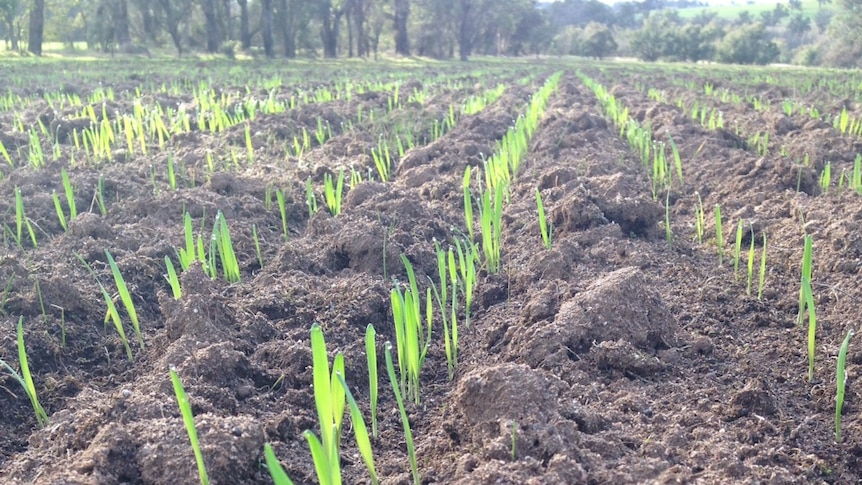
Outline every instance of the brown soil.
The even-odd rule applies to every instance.
[[[854,381],[862,355],[851,343],[842,443],[834,442],[835,358],[843,337],[859,317],[862,199],[852,192],[822,194],[816,182],[827,152],[835,173],[851,168],[858,145],[826,126],[807,129],[803,119],[782,120],[778,105],[764,113],[726,112],[747,129],[771,130],[771,145],[819,155],[805,173],[775,149],[764,158],[745,150],[729,132],[705,130],[674,105],[652,101],[634,88],[630,72],[619,68],[610,73],[591,72],[661,138],[672,134],[683,156],[686,184],[670,193],[673,247],[664,240],[665,200],[654,201],[646,172],[572,71],[566,71],[535,136],[504,213],[503,272],[480,274],[470,328],[463,328],[457,375],[449,382],[439,327],[422,371],[422,406],[408,406],[423,483],[470,484],[741,483],[854,483],[862,479],[859,393]],[[50,193],[62,193],[60,167],[69,165],[70,138],[60,136],[63,157],[40,170],[3,168],[0,209],[7,227],[0,271],[4,291],[0,358],[17,363],[15,325],[23,315],[29,364],[51,424],[40,430],[24,392],[10,376],[0,379],[0,483],[91,484],[193,484],[199,479],[169,377],[168,367],[175,366],[190,398],[209,476],[217,484],[270,484],[261,453],[267,441],[297,484],[317,482],[303,430],[317,430],[308,331],[316,321],[322,325],[330,352],[344,352],[347,378],[367,417],[368,386],[363,336],[369,322],[378,330],[378,346],[395,339],[389,302],[390,278],[406,279],[399,255],[406,254],[423,282],[437,275],[433,241],[446,243],[465,231],[461,180],[468,165],[478,180],[482,163],[554,66],[541,65],[540,76],[521,86],[513,69],[487,77],[464,77],[463,88],[436,88],[425,105],[406,106],[378,124],[334,130],[336,136],[298,160],[284,157],[283,144],[321,116],[340,128],[359,108],[385,111],[386,97],[373,95],[305,106],[293,112],[258,119],[252,125],[258,162],[205,177],[206,150],[232,146],[244,151],[244,125],[217,136],[196,132],[170,139],[171,152],[181,168],[181,188],[171,191],[163,170],[168,151],[92,166],[69,167],[80,214],[63,232]],[[320,193],[324,175],[348,167],[374,171],[369,153],[385,126],[400,116],[421,126],[501,79],[511,85],[502,98],[477,115],[464,117],[443,138],[405,153],[390,183],[365,181],[347,192],[342,213],[334,218],[324,209],[309,217],[304,182],[310,177]],[[228,221],[242,271],[241,284],[209,279],[196,266],[181,275],[183,298],[171,298],[163,260],[183,244],[183,211],[208,228],[219,209]],[[736,281],[729,253],[720,267],[714,241],[693,241],[696,191],[708,209],[706,235],[714,234],[711,207],[722,204],[727,248],[740,218],[753,224],[758,257],[763,232],[769,237],[767,286],[762,300],[746,293],[745,275]],[[146,347],[128,361],[116,331],[104,325],[105,305],[96,282],[76,257],[77,252],[113,291],[104,250],[115,256],[135,300]],[[411,483],[403,433],[391,389],[382,384],[375,459],[384,484]],[[802,236],[814,236],[814,278],[818,321],[816,381],[807,382],[806,331],[796,325]],[[19,186],[39,241],[38,248],[14,246],[14,189]],[[345,483],[370,483],[349,429],[345,429],[342,459]],[[534,193],[539,187],[555,229],[552,250],[541,246]],[[11,152],[27,145],[26,135],[12,132],[12,114],[0,112],[0,139]],[[285,243],[278,206],[264,206],[270,187],[286,190],[289,236]],[[24,122],[59,125],[64,116],[38,103],[27,110]],[[104,180],[107,215],[92,202],[100,174]],[[263,268],[255,255],[252,225],[259,231]],[[130,109],[129,97],[121,97],[114,110]]]

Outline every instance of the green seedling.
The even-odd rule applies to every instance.
[[[175,369],[172,365],[170,371],[170,376],[173,386],[182,418],[189,437],[192,448],[194,453],[201,485],[209,485],[209,480],[199,442],[192,412],[191,404]]]
[[[67,204],[69,211],[69,221],[74,220],[77,216],[77,211],[74,194],[74,189],[72,185],[68,174],[65,169],[61,169],[61,177]]]
[[[120,298],[132,323],[134,331],[137,337],[141,350],[144,350],[144,343],[140,328],[139,322],[136,310],[128,288],[120,271],[114,259],[108,250],[104,250],[117,287]]]
[[[264,455],[267,468],[273,481],[274,485],[293,485],[293,483],[285,472],[278,460],[270,444],[266,443],[264,446]]]
[[[754,228],[751,225],[751,237],[750,246],[748,254],[747,267],[747,279],[746,294],[750,296],[751,292],[754,270],[755,246]]]
[[[337,354],[334,360],[331,373],[322,328],[317,324],[313,324],[311,331],[313,387],[321,437],[321,441],[310,431],[306,431],[305,435],[310,447],[318,477],[321,483],[337,485],[341,484],[341,475],[338,449],[340,444],[342,424],[346,403],[346,395],[344,389],[337,381],[337,374],[344,374],[344,361],[342,353]]]
[[[741,247],[743,235],[743,222],[744,221],[740,220],[737,227],[734,249],[734,281],[738,281],[738,272],[740,259]]]
[[[210,277],[215,278],[217,274],[215,263],[215,253],[218,254],[224,276],[227,281],[233,283],[238,283],[241,279],[239,264],[236,255],[234,251],[231,237],[227,223],[221,211],[217,211],[216,220],[214,224],[210,247],[209,261]]]
[[[306,204],[308,208],[310,218],[318,211],[318,207],[316,195],[314,194],[311,177],[309,177],[306,182]]]
[[[389,379],[392,386],[402,421],[411,469],[414,481],[414,485],[420,485],[421,481],[419,475],[412,434],[409,421],[399,387],[397,381],[391,355],[391,350],[392,346],[390,342],[386,342],[384,346],[385,357]]]
[[[179,280],[174,266],[170,257],[165,255],[165,261],[167,273],[166,278],[170,285],[174,299],[179,300],[182,294]]]
[[[378,385],[378,374],[376,344],[376,333],[372,324],[367,325],[365,337],[365,344],[367,365],[369,376],[369,386],[370,408],[372,427],[372,434],[375,439],[378,437],[377,424]]]
[[[482,247],[485,260],[485,266],[489,273],[497,273],[501,268],[502,222],[503,185],[497,185],[493,197],[490,189],[483,190],[479,200],[480,214],[479,213],[482,242]]]
[[[276,196],[282,223],[282,227],[284,236],[286,243],[288,241],[289,235],[287,215],[284,192],[280,189],[276,189]]]
[[[703,244],[703,238],[705,231],[705,215],[702,200],[698,192],[696,192],[697,199],[697,203],[694,208],[695,218],[695,233],[696,239],[699,244]]]
[[[21,374],[0,358],[0,363],[21,386],[27,395],[33,408],[37,423],[40,428],[44,428],[48,425],[49,421],[47,414],[39,402],[36,390],[28,364],[24,341],[23,326],[23,315],[19,320],[17,327],[17,342],[19,362],[21,370]]]
[[[550,225],[546,217],[545,210],[540,191],[537,189],[535,190],[540,229],[542,240],[545,247],[550,250],[552,246],[553,228],[553,224]]]
[[[182,271],[186,271],[196,259],[196,249],[191,216],[187,211],[184,215],[184,234],[185,248],[180,248],[178,251],[178,257]]]
[[[55,190],[52,194],[52,198],[57,215],[61,226],[64,231],[68,231],[68,227],[66,217],[63,210],[59,197]]]
[[[355,439],[361,455],[371,478],[372,485],[376,485],[379,483],[375,468],[373,454],[370,440],[366,426],[360,410],[351,392],[344,379],[343,375],[339,372],[334,372],[337,378],[344,391],[351,417],[351,421],[353,426]]]
[[[470,183],[471,173],[469,165],[465,170],[462,183],[465,218],[465,222],[469,236],[471,242],[475,241],[473,223],[474,225],[472,198],[470,190]]]
[[[804,298],[809,319],[807,344],[809,364],[808,378],[809,382],[814,381],[815,355],[816,323],[816,315],[811,282],[807,277],[803,277],[802,284],[802,291]]]
[[[765,231],[763,234],[762,250],[759,275],[758,293],[757,297],[758,301],[762,301],[763,293],[765,285],[766,270],[767,252],[767,237]]]
[[[343,193],[344,171],[340,169],[338,176],[337,181],[334,185],[332,177],[328,172],[324,176],[324,198],[331,215],[336,216],[341,213],[342,197]]]
[[[78,253],[74,253],[79,260],[87,269],[97,282],[107,307],[105,321],[106,326],[109,321],[113,323],[114,327],[117,332],[126,351],[127,357],[129,361],[133,361],[133,356],[131,350],[119,313],[113,300],[90,265]]]
[[[666,195],[665,214],[665,226],[666,240],[668,248],[672,248],[672,240],[673,236],[672,231],[670,216],[670,193],[669,189]]]
[[[256,224],[252,224],[252,233],[255,250],[260,269],[264,268],[263,267],[263,262],[260,244],[258,234],[257,228]]]
[[[715,218],[716,236],[716,240],[717,250],[719,258],[719,266],[722,266],[723,260],[723,244],[722,223],[722,219],[720,205],[715,205]]]
[[[846,358],[848,347],[854,332],[851,328],[843,341],[839,351],[836,372],[836,396],[835,419],[835,439],[836,443],[841,443],[841,418],[845,395],[845,387],[847,378],[846,367]]]
[[[15,208],[16,214],[15,218],[16,222],[16,239],[18,247],[23,249],[23,231],[26,227],[33,248],[37,248],[37,242],[35,232],[30,221],[26,216],[24,209],[23,197],[19,188],[15,187]]]
[[[812,275],[812,265],[813,239],[811,235],[807,235],[804,239],[804,245],[801,275],[801,279],[803,283],[801,286],[799,300],[799,309],[797,321],[798,325],[802,325],[806,302],[806,297],[804,293],[804,281],[807,279],[810,283]]]

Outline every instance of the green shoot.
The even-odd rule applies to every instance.
[[[170,376],[180,410],[183,421],[186,428],[195,457],[197,465],[200,481],[202,485],[208,485],[209,481],[195,426],[190,402],[179,378],[175,368],[171,365],[170,372]]]
[[[835,439],[836,443],[841,443],[841,418],[844,401],[846,380],[847,376],[845,367],[846,363],[846,357],[849,344],[854,332],[851,328],[848,332],[840,348],[838,358],[836,372],[836,397],[835,420]]]
[[[723,261],[723,244],[722,223],[722,219],[720,205],[717,204],[715,207],[715,218],[716,236],[716,240],[717,250],[719,258],[719,266],[721,266]]]
[[[69,221],[74,220],[77,216],[77,211],[74,194],[74,189],[72,185],[68,174],[65,169],[61,169],[61,177],[67,203],[69,210]]]
[[[209,266],[211,277],[215,278],[216,272],[214,261],[214,252],[218,253],[225,279],[232,283],[238,283],[241,279],[239,264],[234,251],[228,226],[222,212],[218,210],[213,230],[210,257],[211,262]]]
[[[336,216],[341,213],[341,208],[343,189],[344,175],[344,171],[340,170],[338,175],[337,182],[333,184],[332,176],[327,172],[324,176],[324,198],[331,215]]]
[[[738,271],[740,259],[741,246],[743,235],[743,220],[740,220],[737,227],[735,243],[734,248],[734,281],[738,281]]]
[[[811,235],[807,235],[804,239],[804,247],[802,264],[801,277],[803,284],[800,289],[799,304],[799,309],[797,322],[800,326],[803,320],[803,316],[805,309],[806,301],[806,297],[804,293],[804,282],[806,279],[810,282],[812,275],[812,265],[813,239]]]
[[[68,231],[68,227],[66,218],[63,210],[61,204],[59,197],[55,190],[52,194],[52,198],[57,215],[61,226],[64,231]]]
[[[134,359],[125,332],[124,328],[117,309],[111,296],[107,291],[92,268],[83,258],[80,254],[74,253],[79,260],[89,271],[96,281],[99,287],[106,304],[107,309],[105,319],[105,325],[110,320],[113,324],[117,332],[126,351],[127,357],[131,362]]]
[[[262,270],[263,264],[262,256],[259,239],[256,224],[252,224],[252,233],[255,250],[259,265]]]
[[[21,370],[21,374],[0,358],[0,363],[18,383],[22,386],[30,401],[39,427],[43,428],[47,426],[49,421],[47,414],[39,402],[32,376],[29,369],[24,342],[23,329],[23,315],[19,320],[17,327],[17,340],[19,359],[19,363]]]
[[[536,197],[540,229],[543,243],[547,249],[551,249],[553,233],[553,223],[549,224],[546,217],[544,206],[540,191],[537,188],[535,192]]]
[[[502,219],[503,188],[502,184],[497,184],[493,198],[489,189],[482,191],[480,203],[480,226],[482,238],[482,245],[486,268],[489,273],[497,273],[501,268]]]
[[[96,191],[94,195],[94,199],[99,209],[101,215],[105,216],[107,212],[104,196],[104,177],[100,174],[98,179]]]
[[[672,231],[670,217],[670,201],[669,203],[670,195],[670,190],[668,190],[666,194],[665,217],[665,226],[666,240],[668,248],[672,248]]]
[[[23,236],[23,230],[26,226],[33,248],[37,248],[36,236],[29,218],[26,217],[24,210],[23,198],[19,187],[15,187],[16,230],[17,245],[21,248],[23,248],[23,244],[22,240]]]
[[[754,270],[755,248],[755,244],[754,229],[751,225],[751,238],[747,264],[747,279],[746,294],[750,296],[751,292]]]
[[[372,426],[372,434],[375,439],[378,437],[377,424],[378,383],[377,355],[376,350],[376,333],[372,324],[368,324],[366,329],[365,342],[366,355],[369,378],[370,409]]]
[[[373,454],[370,440],[366,426],[360,410],[350,390],[345,381],[343,376],[340,372],[336,372],[335,374],[344,391],[347,400],[353,426],[356,443],[368,471],[371,477],[372,484],[376,485],[379,483],[375,468]]]
[[[384,346],[386,364],[390,382],[393,388],[402,421],[411,469],[414,481],[414,485],[420,485],[421,482],[418,470],[412,434],[409,421],[397,381],[391,355],[391,350],[392,346],[390,342],[386,342]]]
[[[310,219],[318,210],[317,198],[316,197],[313,190],[312,181],[311,177],[309,177],[306,182],[306,204],[308,208],[309,214]]]
[[[178,250],[178,254],[181,270],[186,271],[196,259],[196,251],[191,216],[187,211],[184,215],[184,222],[185,248],[181,248]]]
[[[280,189],[276,189],[276,196],[282,223],[282,227],[285,240],[287,243],[289,233],[288,228],[287,215],[285,201],[285,197],[284,192]]]
[[[762,298],[765,285],[766,270],[767,252],[767,237],[765,231],[763,234],[762,251],[760,267],[759,276],[758,294],[757,299],[762,302]]]
[[[245,139],[247,151],[247,155],[249,164],[254,164],[254,148],[252,140],[251,132],[250,123],[247,123],[244,130],[245,134]]]
[[[274,485],[293,485],[293,483],[285,472],[274,453],[270,444],[266,443],[264,446],[264,451],[265,461],[271,477],[273,480]]]
[[[702,244],[705,231],[705,215],[702,200],[699,194],[700,193],[696,193],[697,199],[697,203],[694,208],[695,214],[695,222],[696,238],[698,243]]]
[[[165,260],[167,272],[166,278],[170,285],[172,290],[172,294],[175,300],[179,300],[181,297],[181,288],[179,280],[174,266],[170,257],[165,255]]]
[[[811,282],[807,277],[803,277],[802,284],[802,291],[805,301],[808,313],[809,319],[807,347],[808,348],[809,368],[808,376],[809,382],[813,381],[814,377],[815,351],[816,325],[816,315]]]
[[[344,374],[344,362],[343,357],[340,353],[335,356],[331,373],[322,329],[316,323],[312,326],[311,333],[313,387],[322,443],[310,432],[306,432],[306,437],[309,442],[319,479],[323,483],[341,484],[338,447],[340,442],[342,422],[345,408],[345,393],[343,388],[337,384],[336,373]]]
[[[131,321],[141,349],[144,350],[144,343],[140,329],[139,322],[134,304],[127,286],[121,273],[114,259],[107,249],[105,253],[108,261],[122,302]]]
[[[473,214],[472,197],[470,191],[470,179],[471,175],[470,168],[469,165],[465,170],[462,187],[463,187],[464,210],[465,214],[465,222],[469,236],[471,242],[475,241],[474,236],[473,222],[474,224]]]

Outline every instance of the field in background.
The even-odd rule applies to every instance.
[[[717,14],[719,18],[731,20],[737,20],[740,14],[745,11],[749,12],[754,20],[759,19],[762,12],[774,11],[776,2],[758,2],[758,3],[738,5],[720,5],[704,7],[678,9],[681,18],[688,19],[695,17],[705,12],[712,12]],[[799,12],[812,19],[820,9],[817,0],[803,0],[801,11],[790,9],[789,4],[784,3],[791,15]],[[836,7],[833,3],[828,3],[823,5],[822,10],[836,11]]]
[[[835,441],[838,348],[858,321],[862,259],[862,74],[854,71],[608,62],[545,58],[459,62],[400,61],[234,62],[223,60],[5,60],[0,70],[0,229],[0,359],[9,364],[0,395],[0,480],[4,483],[199,483],[198,470],[168,370],[175,369],[188,396],[204,464],[213,483],[272,484],[263,454],[267,442],[295,483],[317,483],[318,475],[303,432],[331,430],[336,417],[319,414],[316,392],[339,385],[334,377],[315,378],[311,328],[321,325],[330,361],[343,354],[343,375],[368,426],[375,414],[379,433],[371,439],[377,474],[387,483],[731,483],[745,481],[852,483],[861,479],[857,458],[861,439],[858,341],[850,340],[841,438]],[[371,483],[349,418],[344,418],[339,464],[346,483]],[[371,323],[379,371],[379,406],[374,414],[365,337]],[[415,479],[393,387],[409,392],[405,413],[416,446]],[[11,371],[22,372],[22,353],[33,379],[33,400]],[[395,386],[390,383],[384,358],[386,341],[393,343]],[[802,271],[805,240],[813,245],[810,274]],[[37,397],[50,423],[42,427],[33,407]]]

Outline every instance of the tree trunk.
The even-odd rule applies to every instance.
[[[152,42],[156,42],[157,35],[155,21],[152,9],[150,2],[143,2],[143,5],[136,3],[136,5],[141,15],[143,32],[148,40]]]
[[[407,26],[409,17],[409,0],[394,0],[394,16],[395,44],[396,54],[410,56],[410,50]]]
[[[234,34],[234,25],[233,18],[231,14],[231,6],[232,0],[222,0],[222,4],[219,13],[220,13],[223,35],[225,40],[231,41],[235,39]]]
[[[115,7],[113,14],[115,36],[115,40],[120,46],[131,43],[131,38],[129,28],[129,16],[127,0],[116,0],[114,7]]]
[[[170,36],[179,56],[183,56],[182,35],[180,31],[180,25],[183,15],[175,11],[172,6],[173,0],[159,0],[159,4],[163,9],[165,16],[165,21],[164,25]]]
[[[42,50],[44,23],[44,8],[45,4],[44,0],[34,0],[29,15],[29,27],[28,50],[36,56],[42,56]]]
[[[346,18],[346,23],[348,32],[348,57],[351,58],[354,56],[354,40],[353,23],[352,18],[349,14]]]
[[[337,30],[335,22],[333,22],[333,11],[330,0],[327,0],[320,3],[321,29],[321,39],[324,49],[324,57],[331,58],[336,57],[337,45]]]
[[[243,50],[249,50],[251,47],[251,37],[249,23],[248,0],[237,0],[240,8],[240,37],[241,45]]]
[[[273,0],[261,0],[261,6],[262,10],[261,15],[261,30],[266,58],[270,58],[274,57],[274,46],[272,28],[272,16],[273,12],[272,3]]]
[[[366,57],[368,54],[368,41],[365,29],[365,0],[354,0],[353,5],[353,15],[356,34],[356,39],[357,55],[360,57]]]
[[[472,0],[460,0],[459,34],[458,38],[459,50],[459,56],[461,61],[467,61],[472,51],[473,45],[473,14],[474,16],[473,8],[474,6]]]
[[[207,40],[207,52],[212,53],[217,52],[221,43],[221,35],[216,0],[202,0],[201,5],[204,15]]]
[[[293,0],[278,0],[277,15],[283,47],[283,55],[287,58],[296,58],[296,9]]]

